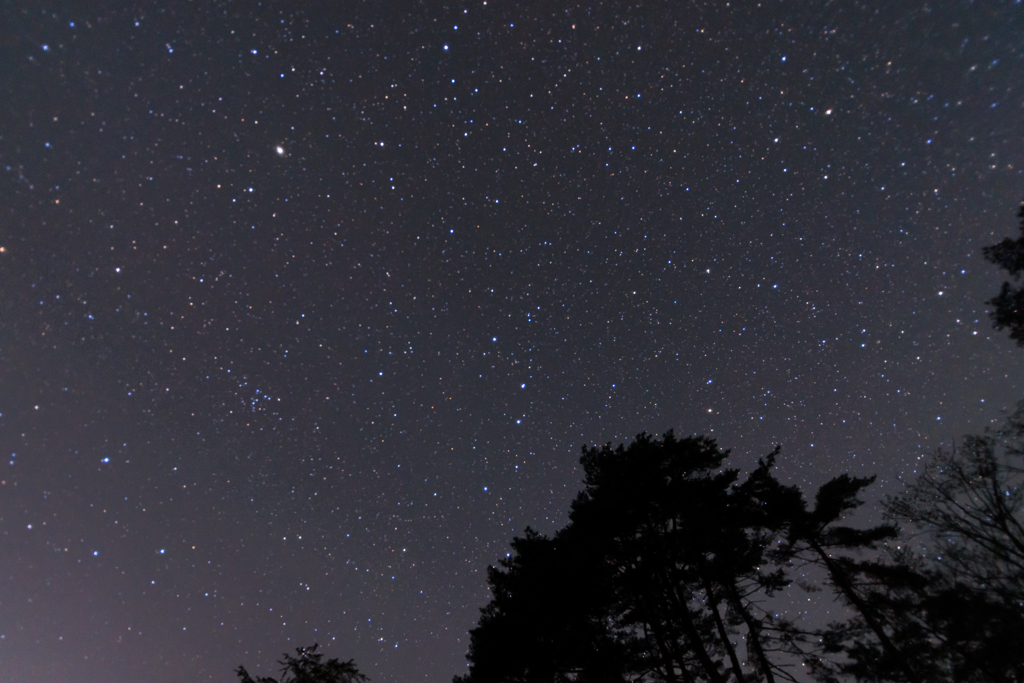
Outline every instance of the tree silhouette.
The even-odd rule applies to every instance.
[[[792,675],[770,657],[785,639],[783,630],[775,628],[774,617],[758,607],[757,600],[789,583],[781,567],[768,572],[767,546],[777,540],[782,527],[744,487],[736,485],[738,472],[721,468],[728,454],[704,436],[678,439],[670,432],[659,441],[641,433],[629,447],[583,449],[584,488],[572,505],[569,524],[550,539],[531,532],[513,541],[514,554],[488,573],[494,599],[482,612],[479,626],[471,632],[470,669],[462,683],[513,681],[663,681],[672,683],[792,679]],[[776,453],[761,461],[760,473],[771,469]]]
[[[936,455],[904,496],[887,502],[887,522],[871,526],[850,523],[873,479],[839,475],[821,486],[810,505],[799,488],[781,483],[774,475],[776,448],[741,482],[737,471],[723,467],[728,455],[711,438],[639,435],[629,446],[584,448],[584,488],[571,505],[568,524],[550,538],[530,530],[513,541],[511,554],[487,573],[493,596],[471,634],[468,671],[457,683],[715,683],[796,680],[792,667],[802,661],[819,681],[960,682],[992,683],[1024,680],[1024,650],[1017,644],[1024,629],[1024,479],[1024,407],[1002,430],[983,437],[968,437],[961,449]],[[805,627],[781,618],[762,604],[791,585],[789,573],[797,567],[805,577],[800,587],[843,602],[846,616],[826,626]],[[899,534],[899,524],[916,535],[912,542]]]
[[[263,677],[252,678],[243,666],[239,666],[236,673],[242,683],[363,683],[369,680],[366,676],[359,672],[352,659],[344,662],[333,658],[324,662],[322,653],[315,652],[319,646],[315,643],[312,647],[296,648],[296,656],[284,652],[283,659],[278,662],[281,666],[281,678]]]
[[[816,655],[807,660],[812,669],[822,680],[834,680],[836,673],[852,675],[859,680],[903,681],[917,683],[932,679],[927,675],[928,661],[917,642],[910,639],[898,628],[904,602],[884,598],[893,593],[889,588],[908,588],[919,584],[918,577],[904,565],[887,563],[877,555],[881,544],[897,538],[897,528],[889,523],[861,529],[842,524],[847,515],[862,505],[861,492],[874,482],[874,478],[857,478],[844,474],[830,480],[817,491],[813,509],[807,510],[801,496],[800,506],[790,507],[789,545],[782,551],[795,560],[820,567],[833,590],[854,612],[847,622],[834,623],[819,632],[825,655],[839,654],[839,661]]]
[[[599,559],[591,549],[577,538],[563,533],[551,540],[527,527],[525,535],[512,541],[514,553],[500,563],[500,568],[489,567],[488,576],[494,598],[483,611],[478,627],[471,631],[470,670],[463,681],[622,681],[624,649],[612,635],[610,625],[603,617],[607,608],[607,592],[600,584],[606,577]]]
[[[986,259],[1006,271],[1013,280],[1004,282],[998,295],[987,302],[994,307],[990,313],[995,329],[1009,329],[1011,338],[1020,346],[1024,346],[1024,285],[1020,282],[1024,274],[1024,203],[1017,214],[1021,219],[1021,237],[1015,240],[1006,238],[997,244],[985,247],[983,252]]]
[[[1001,429],[981,436],[967,436],[959,448],[935,453],[923,466],[920,475],[902,496],[889,499],[885,505],[889,515],[915,534],[924,557],[918,560],[928,581],[912,613],[917,627],[934,645],[932,657],[943,662],[949,680],[1005,681],[1024,680],[1024,654],[1018,644],[1024,629],[1024,476],[1020,462],[1024,452],[1024,407],[1020,407]]]
[[[765,565],[765,549],[774,533],[759,507],[752,504],[736,484],[738,471],[721,469],[728,453],[719,449],[714,441],[700,436],[677,440],[670,431],[660,442],[641,434],[628,449],[594,448],[584,451],[585,488],[573,505],[570,517],[572,527],[591,530],[591,534],[605,539],[604,561],[616,571],[617,623],[645,636],[638,639],[664,680],[745,680],[746,674],[735,641],[744,636],[754,665],[771,681],[777,668],[767,660],[764,616],[755,612],[750,598],[761,590],[773,590],[787,583],[781,572],[770,574],[759,571]]]

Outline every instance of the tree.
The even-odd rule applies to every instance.
[[[496,567],[490,567],[487,574],[494,598],[483,610],[479,624],[471,633],[469,674],[459,680],[467,681],[566,681],[572,678],[579,681],[621,681],[625,653],[604,616],[607,610],[607,592],[601,584],[607,577],[593,549],[570,534],[561,533],[552,540],[527,527],[525,536],[515,538],[512,543],[513,553]]]
[[[628,449],[592,448],[584,451],[585,489],[574,502],[570,514],[571,528],[588,531],[594,545],[604,545],[604,562],[613,569],[617,625],[633,633],[640,652],[648,653],[645,662],[635,661],[634,671],[644,662],[663,680],[745,680],[751,668],[757,668],[771,681],[777,668],[766,658],[764,619],[755,615],[750,596],[767,587],[776,588],[788,582],[778,574],[760,573],[771,534],[758,507],[750,504],[736,484],[738,471],[721,468],[729,454],[704,436],[678,439],[669,431],[660,442],[641,433]],[[736,641],[745,638],[753,665],[744,666]]]
[[[914,534],[928,581],[914,611],[919,629],[928,634],[935,646],[932,657],[942,659],[952,681],[1024,681],[1024,655],[1019,646],[1020,633],[1024,633],[1024,477],[1020,461],[1024,453],[1024,404],[1000,429],[983,435],[966,437],[959,448],[938,451],[925,463],[918,477],[903,495],[886,501],[887,514]]]
[[[861,493],[875,478],[857,478],[844,474],[827,482],[816,492],[814,509],[807,510],[801,496],[799,503],[790,503],[789,544],[782,552],[794,560],[821,567],[834,591],[853,612],[847,621],[834,623],[819,631],[823,652],[813,654],[806,662],[821,680],[832,681],[839,674],[867,681],[903,681],[910,683],[938,680],[929,675],[928,649],[903,626],[903,614],[908,607],[905,599],[894,597],[907,589],[920,585],[919,577],[904,564],[887,562],[879,555],[880,545],[897,537],[898,529],[889,523],[861,529],[840,523],[862,504]],[[794,500],[796,495],[787,491],[789,499]],[[828,655],[839,655],[839,659],[830,659]]]
[[[366,676],[359,672],[352,659],[344,662],[333,658],[324,662],[322,653],[315,652],[319,646],[315,643],[312,647],[296,648],[296,656],[284,652],[283,659],[278,662],[281,666],[281,678],[263,677],[252,678],[243,666],[239,666],[236,673],[242,683],[363,683],[369,680]]]
[[[737,471],[721,468],[728,454],[704,436],[678,439],[670,432],[659,441],[641,433],[630,446],[585,448],[581,460],[585,473],[584,488],[572,505],[569,524],[550,539],[530,531],[513,541],[514,554],[488,573],[493,596],[471,634],[470,670],[461,683],[501,682],[618,681],[711,682],[792,679],[784,667],[770,658],[784,639],[772,616],[756,605],[759,598],[789,584],[781,567],[769,572],[766,548],[777,539],[780,526],[737,480]],[[762,462],[759,471],[771,469],[775,453]]]
[[[850,521],[874,479],[839,475],[821,486],[810,505],[798,487],[781,484],[773,474],[777,448],[741,483],[737,471],[723,467],[729,453],[704,436],[678,439],[669,431],[660,441],[642,433],[628,446],[583,449],[584,488],[572,504],[567,525],[550,538],[530,530],[513,541],[513,553],[487,573],[493,596],[471,636],[469,672],[457,683],[717,683],[796,680],[790,668],[802,659],[817,680],[912,683],[1024,681],[1024,652],[1016,643],[1024,629],[1024,473],[1014,459],[1024,457],[1024,407],[1001,431],[982,437],[969,437],[956,452],[936,455],[904,497],[888,502],[889,517],[883,524],[863,526]],[[801,627],[762,608],[762,602],[792,585],[788,573],[796,566],[805,575],[804,588],[815,592],[822,583],[847,607],[846,617],[826,626]],[[916,552],[898,527],[932,539]]]
[[[997,244],[985,247],[983,252],[986,259],[1008,272],[1013,282],[1004,281],[999,294],[987,303],[994,307],[990,313],[995,329],[1009,329],[1011,338],[1020,346],[1024,346],[1024,283],[1020,282],[1024,274],[1024,203],[1017,214],[1021,219],[1021,237],[1015,240],[1008,237]]]
[[[832,681],[851,676],[861,680],[921,681],[930,679],[923,671],[915,641],[895,636],[903,602],[885,599],[888,593],[879,589],[919,585],[919,577],[902,564],[882,561],[878,556],[879,545],[896,537],[898,529],[889,523],[860,529],[843,523],[847,517],[862,505],[861,492],[873,483],[874,478],[857,478],[844,474],[830,480],[816,492],[814,508],[810,510],[801,492],[796,486],[785,486],[776,480],[770,468],[763,462],[744,485],[748,495],[763,505],[772,527],[784,530],[786,542],[771,553],[775,562],[782,565],[817,566],[832,589],[850,610],[850,618],[804,633],[791,624],[784,624],[792,652],[798,652],[819,680]],[[812,585],[804,583],[805,589],[816,590]]]

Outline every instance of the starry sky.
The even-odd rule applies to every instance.
[[[808,489],[843,471],[878,475],[878,494],[896,492],[921,456],[999,418],[1023,395],[1024,355],[990,326],[984,305],[1003,279],[980,249],[1015,232],[1024,183],[1024,7],[1018,2],[520,2],[6,2],[0,11],[0,663],[11,683],[232,681],[237,664],[266,675],[282,651],[317,641],[328,656],[350,658],[377,683],[445,683],[464,670],[468,633],[489,596],[484,574],[528,524],[547,533],[560,527],[581,481],[580,446],[626,440],[640,432],[714,435],[742,468],[780,442],[780,478]]]

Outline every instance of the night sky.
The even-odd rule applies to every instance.
[[[741,468],[781,443],[780,478],[808,489],[843,471],[878,475],[877,493],[896,493],[920,456],[1001,418],[1024,394],[1024,354],[991,327],[984,307],[1003,279],[980,250],[1016,230],[1024,179],[1024,9],[1020,2],[752,3],[360,2],[14,2],[0,5],[0,671],[9,683],[232,681],[237,664],[266,676],[283,650],[318,642],[329,657],[351,658],[376,683],[445,683],[464,670],[467,634],[487,600],[486,573],[528,524],[547,533],[561,526],[580,483],[579,447],[667,431],[714,435]]]

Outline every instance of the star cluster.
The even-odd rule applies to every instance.
[[[774,0],[760,3],[305,3],[18,4],[0,8],[0,198],[0,662],[13,681],[230,680],[238,663],[265,674],[283,649],[320,642],[328,656],[351,658],[375,681],[445,681],[463,671],[468,632],[487,598],[486,572],[527,524],[546,532],[559,527],[579,486],[578,448],[673,429],[716,436],[741,466],[781,442],[784,478],[809,488],[842,471],[879,475],[879,492],[896,492],[919,458],[966,431],[984,429],[1021,397],[1024,357],[990,327],[984,305],[1001,281],[980,250],[1013,231],[1024,166],[1024,15],[1018,2],[863,5],[845,0],[810,9]]]

